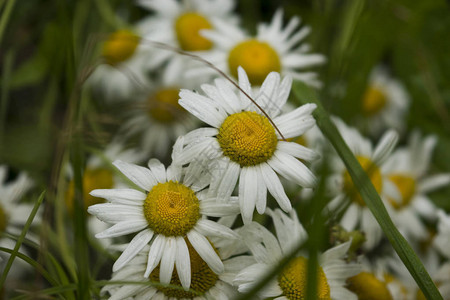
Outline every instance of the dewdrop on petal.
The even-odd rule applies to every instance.
[[[315,121],[311,114],[316,107],[315,104],[307,104],[283,115],[281,110],[289,96],[292,80],[288,75],[281,81],[279,74],[274,72],[269,74],[254,98],[246,72],[239,67],[239,86],[264,110],[274,123],[276,128],[265,114],[241,92],[237,92],[230,84],[222,79],[216,79],[214,85],[205,84],[201,86],[206,96],[187,90],[181,90],[179,103],[189,112],[212,127],[194,130],[185,136],[185,145],[175,163],[183,165],[188,163],[204,164],[212,176],[210,193],[220,199],[228,199],[239,180],[239,201],[243,220],[246,224],[251,221],[255,208],[261,215],[266,208],[267,190],[273,196],[284,211],[290,211],[292,207],[277,174],[304,187],[314,187],[316,180],[314,175],[298,158],[308,162],[318,158],[318,154],[312,150],[293,142],[283,141],[280,131],[284,138],[298,137],[314,125]]]

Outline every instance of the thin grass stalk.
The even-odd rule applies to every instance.
[[[320,102],[314,92],[303,83],[298,81],[293,83],[293,91],[296,98],[301,104],[314,103],[318,106],[313,113],[318,126],[337,152],[344,163],[352,179],[354,184],[365,203],[372,213],[393,247],[426,297],[426,298],[435,300],[442,299],[442,297],[417,255],[393,223],[379,196],[367,175],[345,142]]]
[[[9,258],[2,275],[0,279],[0,290],[2,289],[10,269],[16,256],[18,255],[19,249],[25,239],[25,237],[38,210],[43,201],[45,193],[45,191],[43,191],[36,202],[25,224],[23,229]]]

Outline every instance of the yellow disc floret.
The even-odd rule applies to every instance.
[[[89,194],[92,190],[97,189],[112,189],[114,184],[113,175],[110,170],[103,168],[97,168],[95,169],[86,169],[83,175],[83,192],[84,208],[86,211],[89,206],[103,202],[103,199],[92,196]],[[65,199],[68,211],[71,213],[73,212],[74,204],[74,180],[71,180],[68,188],[66,192]]]
[[[177,119],[179,119],[185,115],[185,111],[178,103],[179,95],[179,88],[167,88],[165,89],[161,89],[154,94],[148,98],[149,113],[151,117],[159,122],[164,123],[170,123]]]
[[[102,50],[102,55],[108,64],[112,65],[116,65],[130,58],[134,53],[140,41],[140,38],[132,32],[128,30],[120,30],[111,34],[108,38],[104,43]]]
[[[211,288],[215,285],[218,279],[218,275],[214,273],[198,254],[187,239],[185,239],[188,247],[191,267],[191,282],[189,291],[184,291],[178,276],[176,269],[174,269],[170,283],[170,285],[179,286],[179,288],[163,287],[157,286],[156,288],[166,295],[168,297],[172,297],[178,299],[192,299],[204,295]],[[150,275],[150,281],[159,282],[159,278],[160,266],[158,265]],[[217,252],[213,245],[214,250]]]
[[[143,206],[145,218],[147,219],[149,226],[155,233],[167,236],[183,236],[192,229],[200,218],[200,210],[199,201],[193,190],[186,186],[177,182],[170,181],[165,183],[160,183],[153,187],[148,194]]]
[[[399,191],[401,196],[401,201],[399,202],[394,200],[390,198],[388,199],[392,206],[397,210],[409,205],[415,193],[416,189],[416,183],[414,179],[410,176],[403,174],[393,174],[388,177],[395,184]]]
[[[197,13],[191,12],[180,15],[176,20],[175,25],[176,36],[181,48],[186,51],[196,51],[207,50],[212,47],[212,42],[200,35],[200,30],[205,29],[211,29],[212,26],[208,20],[203,16]]]
[[[250,112],[247,111],[233,114],[227,117],[219,129],[217,138],[224,155],[228,157],[233,161],[240,164],[243,167],[256,165],[264,162],[271,158],[275,151],[278,141],[275,130],[267,118],[255,112]]]
[[[357,295],[359,300],[381,300],[379,299],[388,300],[393,300],[392,296],[387,287],[386,282],[380,280],[375,277],[372,273],[366,272],[362,272],[357,275],[347,279],[347,288],[351,291]]]
[[[306,299],[306,290],[308,279],[307,268],[308,270],[308,260],[303,257],[297,257],[290,262],[286,268],[282,271],[278,277],[278,283],[285,297],[290,300],[301,300]],[[317,294],[315,299],[322,300],[327,300],[331,299],[330,292],[330,288],[325,274],[322,268],[318,265],[317,272]]]
[[[4,231],[6,230],[8,223],[8,217],[2,205],[0,205],[0,233],[6,232]]]
[[[381,111],[385,106],[387,102],[387,97],[384,91],[376,87],[372,86],[368,87],[363,97],[362,107],[362,111],[365,116],[371,116],[375,115]]]
[[[240,65],[245,70],[249,78],[250,83],[254,85],[261,85],[270,72],[280,72],[281,66],[279,55],[268,43],[252,39],[240,43],[231,50],[228,59],[228,63],[231,74],[237,78],[237,70]]]
[[[362,156],[357,156],[356,158],[362,167],[369,177],[378,194],[382,189],[382,178],[380,170],[369,158]],[[343,188],[345,193],[349,196],[351,200],[355,202],[361,206],[365,206],[365,203],[358,192],[354,186],[353,182],[347,170],[343,173],[344,183]]]

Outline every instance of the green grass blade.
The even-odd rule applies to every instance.
[[[27,233],[36,214],[40,206],[43,201],[45,193],[45,191],[43,191],[36,202],[25,224],[20,236],[19,237],[6,265],[3,273],[0,279],[0,291],[3,287],[4,283],[6,279],[13,262],[19,251],[19,249],[25,239],[26,233]]]
[[[409,271],[424,294],[429,299],[443,299],[423,265],[411,247],[394,225],[380,197],[373,186],[369,178],[343,139],[320,102],[314,92],[303,83],[299,82],[295,82],[293,86],[294,95],[301,104],[311,103],[315,103],[317,107],[313,114],[317,122],[318,126],[333,146],[343,161],[353,181],[355,186],[387,237],[395,250]]]

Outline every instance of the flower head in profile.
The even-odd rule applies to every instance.
[[[426,194],[440,188],[447,186],[450,182],[450,174],[446,173],[433,175],[428,175],[429,168],[432,156],[437,140],[434,136],[423,137],[417,132],[413,132],[410,137],[409,144],[405,147],[397,149],[384,165],[383,169],[383,173],[387,174],[389,180],[397,193],[387,198],[387,207],[394,222],[400,231],[408,238],[413,241],[424,240],[428,237],[428,232],[426,226],[422,220],[424,218],[433,221],[437,218],[437,209],[433,203]]]
[[[180,105],[213,128],[201,128],[188,133],[184,139],[185,146],[175,163],[184,165],[188,163],[207,164],[212,177],[210,193],[217,194],[218,200],[227,199],[232,193],[239,178],[239,201],[244,222],[251,221],[255,207],[260,214],[264,213],[266,206],[267,190],[274,197],[282,209],[288,212],[292,207],[277,174],[304,187],[312,187],[315,183],[315,176],[299,159],[310,161],[315,159],[319,156],[313,151],[296,143],[283,140],[281,134],[285,138],[298,137],[316,123],[311,113],[315,108],[315,104],[306,104],[286,114],[281,114],[281,110],[289,96],[292,78],[287,77],[280,81],[279,73],[269,73],[257,95],[253,98],[249,80],[244,70],[239,67],[239,85],[247,95],[239,91],[237,95],[230,83],[218,78],[213,85],[205,84],[201,86],[206,96],[185,89],[180,92]],[[252,97],[258,106],[251,102],[247,96]]]
[[[263,226],[254,222],[245,226],[239,233],[247,244],[257,263],[245,268],[236,276],[234,282],[240,292],[248,291],[254,286],[269,272],[275,268],[283,257],[289,255],[300,244],[306,241],[307,235],[294,210],[289,216],[278,209],[274,211],[268,210],[268,214],[272,217],[275,227],[276,237]],[[332,248],[319,255],[317,273],[317,299],[354,299],[358,298],[344,287],[346,279],[357,274],[360,270],[360,265],[353,263],[348,263],[344,260],[351,243],[350,241]],[[262,299],[270,298],[283,299],[306,299],[308,259],[307,255],[301,253],[292,259],[284,269],[279,273],[277,278],[269,282],[257,295]]]
[[[223,263],[208,240],[207,236],[220,236],[224,238],[235,238],[235,233],[227,227],[207,219],[207,216],[218,217],[237,214],[239,210],[235,198],[226,203],[218,203],[215,198],[208,198],[206,188],[209,182],[209,174],[199,173],[195,165],[184,169],[173,164],[166,169],[157,159],[151,159],[147,168],[115,160],[114,165],[138,187],[145,192],[135,189],[109,189],[95,190],[91,192],[92,196],[105,198],[109,203],[97,204],[89,207],[88,212],[95,215],[101,220],[113,226],[95,236],[99,238],[104,238],[121,236],[133,233],[137,233],[114,264],[113,271],[120,270],[148,244],[150,245],[145,273],[145,277],[149,277],[152,271],[160,264],[159,278],[161,283],[169,284],[175,267],[183,288],[188,289],[191,281],[191,269],[188,242],[214,273],[221,273],[223,269]],[[174,157],[176,157],[180,147],[175,144]]]
[[[304,70],[310,67],[320,65],[325,61],[325,56],[318,54],[309,54],[309,44],[297,45],[310,33],[310,28],[305,26],[299,30],[300,19],[296,17],[292,18],[287,25],[283,28],[283,13],[280,8],[275,14],[270,24],[259,24],[256,36],[249,36],[232,23],[227,23],[217,20],[214,24],[215,30],[203,30],[202,34],[215,43],[216,47],[209,52],[204,53],[203,57],[228,74],[238,77],[237,67],[241,66],[247,73],[252,85],[261,85],[270,72],[276,72],[290,76],[297,80],[303,81],[314,86],[320,86],[316,73]],[[212,70],[204,69],[205,74]]]
[[[334,198],[329,204],[330,210],[337,211],[344,208],[345,210],[341,219],[341,225],[348,231],[359,229],[365,233],[366,243],[362,246],[366,249],[372,249],[380,240],[382,236],[382,231],[377,222],[368,208],[354,185],[349,173],[346,169],[344,164],[337,154],[330,159],[332,175],[329,178],[328,185],[331,193]],[[381,138],[376,147],[373,147],[371,142],[365,138],[355,129],[349,127],[340,120],[336,119],[335,122],[344,140],[357,159],[359,163],[366,172],[379,195],[383,198],[389,196],[396,195],[396,190],[392,183],[387,180],[387,176],[382,172],[384,164],[391,154],[398,140],[397,132],[391,131],[386,132]]]

